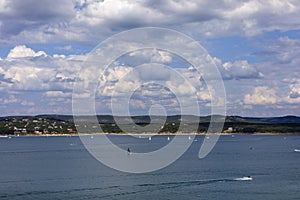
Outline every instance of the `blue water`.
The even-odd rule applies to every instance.
[[[181,158],[171,165],[161,170],[144,174],[132,174],[116,171],[105,166],[91,156],[85,149],[78,137],[32,137],[0,138],[0,199],[40,199],[79,199],[141,199],[145,200],[160,199],[170,199],[174,200],[189,199],[203,200],[208,199],[262,199],[266,200],[283,199],[300,199],[300,153],[294,152],[294,149],[300,149],[300,136],[254,136],[236,135],[235,137],[229,136],[222,136],[213,150],[208,156],[201,160],[197,156],[204,136],[197,136],[197,140]],[[154,136],[151,141],[127,136],[110,136],[112,141],[123,148],[130,146],[135,150],[141,152],[156,149],[167,143],[167,136]],[[235,181],[234,179],[243,177],[251,174],[253,181]]]

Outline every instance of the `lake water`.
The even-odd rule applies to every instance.
[[[85,149],[78,137],[30,137],[0,138],[0,199],[7,199],[11,200],[20,199],[50,199],[88,199],[141,199],[145,200],[162,199],[180,200],[185,199],[229,199],[249,200],[258,199],[268,200],[281,199],[300,199],[300,153],[293,150],[300,149],[300,136],[265,136],[257,135],[253,136],[237,135],[233,136],[222,136],[211,153],[203,159],[198,159],[198,152],[204,136],[198,136],[189,149],[181,158],[171,165],[161,170],[143,174],[133,174],[120,172],[105,166],[91,156]],[[113,142],[124,148],[129,146],[139,151],[146,151],[165,145],[168,136],[154,136],[151,141],[127,136],[110,136]],[[234,180],[251,174],[253,181],[240,181]]]

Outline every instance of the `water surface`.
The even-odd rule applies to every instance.
[[[262,199],[266,200],[273,199],[300,199],[300,174],[299,170],[300,154],[293,149],[300,149],[300,136],[285,136],[237,135],[233,136],[222,136],[213,150],[206,158],[200,160],[197,156],[204,136],[198,136],[189,149],[181,158],[171,165],[161,170],[143,174],[132,174],[119,172],[105,166],[91,156],[85,149],[78,137],[28,137],[0,138],[0,199],[14,200],[19,199],[79,199],[141,199],[145,200],[160,199],[170,199],[174,200],[189,199]],[[130,146],[133,151],[140,152],[145,152],[159,148],[168,142],[167,136],[154,136],[150,142],[147,138],[136,138],[128,136],[110,136],[111,140],[124,149]],[[254,179],[250,181],[235,180],[250,174]]]

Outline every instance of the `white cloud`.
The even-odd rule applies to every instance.
[[[227,74],[222,75],[226,78],[242,79],[255,78],[262,78],[263,76],[263,74],[257,70],[254,66],[249,64],[248,61],[244,60],[236,60],[238,61],[230,62],[226,62],[222,64],[222,65],[225,70],[225,73]]]
[[[54,98],[61,97],[71,97],[71,93],[60,91],[47,91],[46,93],[45,91],[45,96],[48,97],[56,97]]]
[[[35,103],[31,101],[23,100],[23,102],[22,100],[20,104],[23,106],[34,106],[35,104]]]
[[[0,84],[1,91],[5,91],[8,93],[19,91],[17,92],[28,91],[41,91],[56,90],[69,91],[73,89],[73,84],[75,80],[77,73],[80,68],[85,56],[83,55],[78,56],[74,55],[57,57],[46,56],[39,56],[44,55],[43,51],[36,52],[31,49],[24,46],[18,46],[11,50],[9,56],[5,59],[0,61]],[[33,56],[36,56],[33,60]]]
[[[197,94],[197,95],[201,101],[207,101],[207,102],[211,101],[211,97],[212,98],[208,90],[200,90],[202,91],[198,91]]]
[[[11,66],[6,72],[4,78],[11,79],[14,84],[14,88],[18,90],[37,90],[41,89],[46,86],[47,88],[47,84],[43,86],[42,77],[37,75],[45,73],[41,69],[30,66],[23,66],[22,68],[15,66]]]
[[[252,94],[246,94],[244,97],[244,103],[247,104],[258,104],[262,105],[269,104],[274,104],[278,102],[275,89],[269,88],[265,86],[258,86],[260,87],[255,87]]]
[[[99,95],[110,96],[114,93],[115,96],[124,95],[141,87],[149,89],[141,94],[146,95],[155,94],[159,96],[166,95],[162,93],[157,94],[157,91],[153,92],[152,89],[153,86],[145,86],[150,83],[164,86],[172,90],[175,94],[179,96],[183,96],[196,95],[196,90],[201,87],[200,74],[196,71],[192,71],[186,68],[170,68],[164,67],[160,65],[156,66],[152,65],[147,65],[135,68],[126,66],[117,66],[107,69],[105,73],[101,77],[98,92]],[[160,92],[164,92],[161,89]]]
[[[136,59],[143,60],[139,62],[143,62],[147,63],[149,62],[162,63],[171,63],[172,61],[172,55],[169,53],[168,52],[155,49],[148,49],[144,50],[136,51],[129,53],[129,58],[132,59]]]
[[[22,55],[30,55],[31,57],[20,56],[18,59],[4,59],[0,60],[0,94],[3,102],[11,102],[22,105],[35,105],[36,109],[35,111],[48,112],[56,110],[65,110],[71,102],[71,93],[76,76],[83,62],[86,58],[86,55],[57,55],[39,56],[32,58],[38,53],[27,47],[24,48],[30,53]],[[226,83],[229,82],[237,86],[228,93],[231,99],[235,99],[232,103],[243,102],[245,107],[253,107],[266,105],[275,107],[279,104],[289,103],[289,105],[296,106],[300,103],[299,92],[299,85],[297,81],[298,65],[288,63],[287,67],[292,64],[293,68],[288,68],[280,71],[280,75],[291,74],[290,69],[295,69],[291,76],[285,76],[285,81],[281,86],[277,79],[273,78],[269,78],[272,73],[277,73],[278,65],[274,65],[271,71],[264,71],[265,77],[263,77],[261,71],[262,65],[253,65],[244,60],[240,60],[224,63],[219,59],[215,58],[220,68]],[[142,81],[157,80],[167,80],[170,74],[167,70],[157,70],[149,68],[142,73],[132,74],[116,89],[115,86],[126,74],[131,73],[134,68],[126,65],[115,66],[111,65],[102,77],[95,72],[94,76],[101,78],[101,82],[97,97],[103,97],[104,99],[111,96],[114,92],[116,97],[121,98],[129,91],[140,86]],[[200,103],[206,103],[210,107],[210,94],[204,88],[203,81],[201,81],[201,74],[196,70],[191,67],[189,68],[171,68],[179,72],[179,75],[187,79],[190,84],[195,87],[195,90],[187,85],[175,80],[170,82],[168,86],[174,88],[177,93],[184,98],[185,102],[191,101],[190,96],[194,95],[200,99]],[[154,103],[160,98],[164,105],[168,106],[168,110],[177,109],[174,99],[166,90],[143,90],[134,102],[130,102],[133,107],[137,101],[136,106],[142,109],[146,109],[149,104]],[[287,38],[281,38],[279,41],[287,45],[283,47],[282,56],[286,55],[288,59],[284,58],[282,64],[289,59],[297,60],[297,56],[295,52],[299,51],[298,40]],[[173,58],[168,54],[162,55],[160,51],[154,50],[152,56],[153,60],[158,56],[157,62],[173,62]],[[253,87],[253,83],[266,86],[256,88],[250,93],[248,89]],[[143,99],[137,99],[143,96],[153,100],[144,102]],[[82,93],[78,97],[91,97],[90,94]],[[8,96],[14,94],[23,94],[14,97],[9,100]],[[35,93],[36,96],[26,98],[29,93]],[[126,82],[129,78],[133,78],[136,81]],[[140,52],[133,56],[144,56]],[[292,52],[288,51],[289,47],[293,47]],[[273,82],[267,82],[266,79],[272,79]],[[240,109],[237,105],[235,111]],[[44,106],[39,104],[40,100]],[[105,110],[105,104],[102,104]],[[279,65],[282,67],[287,65]],[[45,108],[45,105],[50,107]]]
[[[300,16],[300,2],[293,0],[279,1],[281,0],[268,0],[264,1],[256,0],[247,0],[243,1],[235,0],[230,1],[224,0],[220,0],[212,2],[208,1],[186,0],[167,0],[154,2],[150,0],[128,1],[130,0],[107,0],[103,1],[93,0],[84,1],[78,0],[59,0],[45,1],[47,0],[25,2],[21,0],[10,1],[6,0],[2,0],[0,6],[0,31],[1,39],[13,41],[25,42],[68,41],[87,41],[101,40],[114,33],[135,27],[156,26],[168,27],[183,31],[189,35],[207,37],[216,37],[228,35],[240,35],[251,36],[260,34],[266,31],[278,30],[283,31],[300,28],[299,20]]]
[[[112,68],[114,69],[109,68],[107,72],[107,76],[104,77],[104,80],[111,82],[119,81],[121,79],[125,76],[130,72],[132,71],[132,67],[120,66],[118,67]]]
[[[69,51],[70,50],[72,49],[72,45],[68,45],[61,47],[57,47],[56,49]]]
[[[19,100],[14,96],[16,95],[9,95],[9,96],[5,98],[6,97],[1,97],[0,100],[0,104],[4,104],[3,105],[7,104],[11,104],[19,102]]]
[[[258,70],[255,66],[247,62],[249,61],[245,60],[238,60],[231,62],[224,62],[223,64],[222,60],[219,59],[215,57],[213,58],[224,80],[225,79],[238,79],[236,80],[243,79],[256,79],[263,78],[264,76],[264,74]]]
[[[300,103],[300,80],[298,80],[288,86],[290,87],[290,92],[289,94],[285,99],[286,102],[294,104],[292,103]]]
[[[294,39],[287,37],[279,37],[278,39],[269,41],[270,42],[260,44],[259,47],[263,50],[260,52],[258,52],[255,54],[266,61],[259,63],[255,64],[259,70],[264,74],[263,78],[265,83],[263,84],[275,84],[275,81],[278,87],[285,88],[285,91],[289,85],[289,84],[293,84],[296,80],[300,79],[300,73],[299,69],[300,63],[300,39]]]
[[[7,57],[7,59],[19,58],[32,57],[47,56],[47,55],[44,51],[40,51],[36,52],[30,48],[28,48],[24,45],[19,45],[21,46],[17,46],[11,50],[10,51]]]

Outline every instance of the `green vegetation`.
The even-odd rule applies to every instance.
[[[82,123],[75,126],[73,120],[73,116],[67,115],[41,115],[37,116],[20,116],[0,117],[0,135],[23,135],[32,134],[36,135],[49,134],[76,134],[76,126],[87,133],[93,133],[98,132],[97,126],[100,125],[102,131],[106,133],[123,133],[123,130],[129,130],[130,133],[141,133],[139,128],[143,127],[143,133],[156,132],[163,134],[164,133],[174,133],[178,132],[189,133],[195,132],[192,127],[198,127],[197,132],[200,133],[206,133],[210,123],[211,116],[200,117],[192,116],[182,116],[178,115],[172,116],[168,116],[164,124],[160,125],[165,119],[161,116],[141,116],[127,117],[97,116],[99,124],[93,124],[90,116],[80,116],[79,118]],[[236,116],[227,116],[224,124],[223,133],[243,133],[247,134],[262,133],[295,134],[300,134],[300,117],[291,116],[267,118],[251,118]],[[214,116],[218,121],[225,116]],[[128,122],[132,121],[136,124],[133,125]],[[122,127],[118,126],[120,123]]]
[[[0,134],[5,135],[21,135],[34,134],[38,135],[45,134],[71,133],[76,133],[76,130],[73,122],[66,121],[55,119],[51,119],[39,117],[25,116],[17,116],[15,117],[4,117],[0,118]]]

